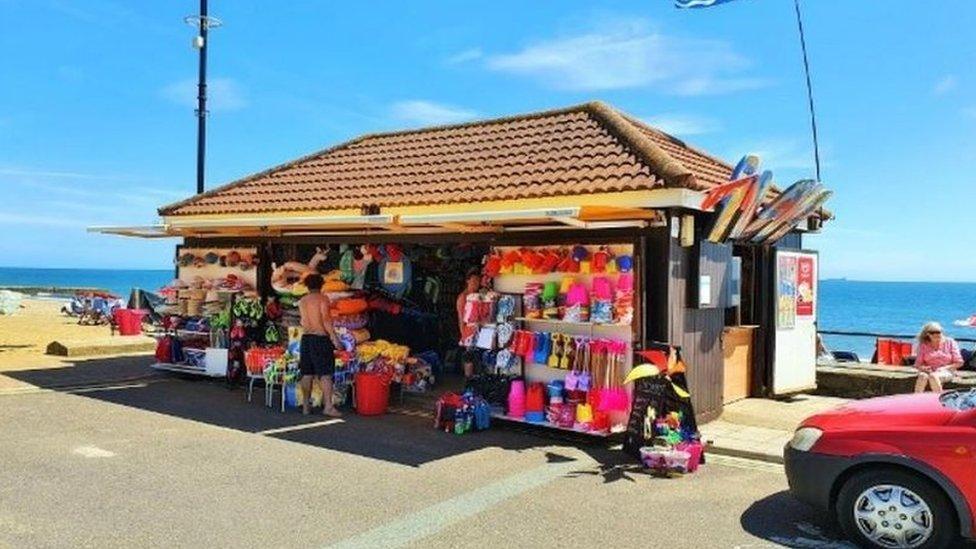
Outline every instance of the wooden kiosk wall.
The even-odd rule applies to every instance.
[[[722,347],[722,336],[728,299],[726,281],[732,251],[730,246],[705,243],[698,234],[692,247],[681,247],[678,238],[671,238],[670,228],[652,229],[647,236],[645,254],[649,263],[647,284],[649,308],[652,312],[646,339],[654,341],[666,341],[681,347],[683,357],[688,367],[687,377],[698,420],[704,422],[717,418],[722,412],[724,382],[724,361]],[[711,276],[712,306],[698,307],[697,287],[699,275]]]

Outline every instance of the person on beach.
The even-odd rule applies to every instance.
[[[466,274],[465,281],[465,288],[458,296],[456,303],[456,308],[459,331],[460,334],[464,334],[465,322],[464,315],[467,297],[472,294],[475,294],[479,292],[481,281],[480,273],[476,270],[471,270]],[[475,373],[475,364],[478,359],[478,352],[472,347],[461,346],[460,353],[462,368],[465,378],[469,379],[473,377]]]
[[[943,390],[942,384],[946,381],[951,380],[955,371],[964,365],[958,344],[951,338],[943,334],[942,326],[936,322],[927,322],[917,336],[918,340],[915,367],[919,372],[915,388],[915,392],[924,392],[929,385],[934,392],[939,392]]]
[[[298,303],[303,334],[300,343],[299,369],[302,376],[300,382],[303,392],[302,410],[306,416],[310,413],[310,404],[313,381],[319,380],[323,395],[323,414],[329,417],[341,417],[341,413],[336,410],[333,401],[333,377],[335,370],[335,350],[341,346],[330,315],[330,302],[327,296],[321,292],[324,282],[323,277],[316,273],[305,276],[304,282],[309,291]]]

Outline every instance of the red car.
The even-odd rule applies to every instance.
[[[962,538],[972,538],[975,530],[973,510],[976,505],[976,390],[892,396],[853,402],[809,418],[802,423],[784,450],[785,466],[791,493],[800,500],[834,513],[848,536],[865,547],[926,549],[959,546]]]

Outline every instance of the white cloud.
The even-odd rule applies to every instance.
[[[423,125],[440,125],[466,121],[478,117],[478,112],[460,107],[421,100],[405,100],[394,103],[391,107],[391,115],[398,120],[412,124]]]
[[[580,91],[593,91],[632,88],[650,88],[677,95],[712,95],[759,88],[768,85],[767,80],[742,74],[752,65],[748,60],[733,50],[731,44],[722,41],[671,36],[651,28],[646,20],[616,22],[592,32],[535,43],[513,53],[488,56],[486,65],[489,69],[533,78],[552,88]]]
[[[947,75],[942,78],[933,86],[932,93],[936,95],[944,95],[956,89],[958,82],[956,75]]]
[[[448,57],[445,61],[447,64],[452,65],[460,64],[472,61],[477,60],[483,57],[483,51],[479,48],[471,48],[459,52]]]
[[[124,179],[116,176],[102,176],[91,174],[77,172],[48,170],[9,168],[0,168],[0,175],[20,176],[46,178],[84,179],[110,180],[117,181]]]
[[[242,109],[248,105],[247,99],[236,81],[230,78],[212,78],[207,81],[207,93],[208,97],[207,108],[212,111],[230,111]],[[161,96],[174,103],[191,109],[197,107],[197,81],[193,79],[185,79],[166,85],[160,92]]]
[[[51,170],[5,165],[0,165],[0,195],[10,192],[15,196],[27,196],[39,194],[53,198],[52,202],[58,199],[75,205],[77,210],[105,210],[114,209],[114,213],[125,213],[129,210],[154,214],[156,207],[162,203],[189,196],[189,191],[181,193],[165,187],[154,186],[151,181],[132,176],[95,174],[66,170]]]
[[[646,123],[667,133],[677,136],[687,136],[704,134],[721,130],[721,125],[717,120],[702,116],[677,113],[663,113],[658,115],[642,118]]]

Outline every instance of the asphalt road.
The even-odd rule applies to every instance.
[[[699,473],[676,479],[653,478],[613,450],[577,446],[504,429],[457,437],[432,430],[428,419],[397,414],[375,418],[347,417],[338,422],[269,410],[216,383],[162,378],[78,391],[19,391],[0,395],[0,546],[72,547],[149,546],[184,547],[459,547],[686,547],[690,548],[847,547],[828,518],[790,499],[779,466],[713,456]]]

